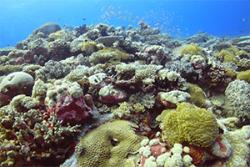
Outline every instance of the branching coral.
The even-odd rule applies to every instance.
[[[76,82],[72,83],[66,81],[62,82],[58,81],[54,86],[49,87],[45,101],[47,108],[48,113],[51,114],[56,114],[56,115],[60,121],[61,120],[64,124],[67,123],[75,124],[80,123],[84,123],[84,121],[91,116],[92,111],[91,107],[87,105],[81,88]]]
[[[8,162],[10,157],[12,160],[12,165],[9,166],[20,164],[19,165],[25,166],[31,163],[37,163],[40,165],[46,165],[46,160],[52,160],[54,164],[58,164],[64,160],[67,153],[73,148],[74,138],[73,136],[79,132],[78,126],[62,126],[61,122],[56,117],[52,115],[48,116],[45,115],[43,110],[39,109],[39,103],[34,99],[30,97],[23,95],[19,95],[14,98],[8,106],[3,107],[0,109],[1,117],[2,118],[0,122],[2,127],[4,127],[8,132],[9,136],[1,146],[0,156],[5,155],[9,157],[1,162],[3,163]]]

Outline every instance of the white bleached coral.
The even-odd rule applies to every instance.
[[[174,104],[175,104],[187,101],[190,97],[191,97],[189,93],[177,90],[172,90],[174,91],[166,92],[159,92],[159,96],[161,101],[165,101],[170,102]]]
[[[229,141],[233,148],[232,156],[230,158],[226,163],[226,167],[246,167],[249,165],[250,151],[249,147],[250,141],[250,126],[245,126],[240,129],[234,131],[230,131],[225,134],[225,136]]]

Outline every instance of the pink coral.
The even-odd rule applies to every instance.
[[[115,88],[111,85],[107,85],[107,86],[102,87],[99,92],[99,98],[100,102],[107,104],[114,105],[112,104],[116,104],[123,101],[127,98],[127,95],[125,91]]]
[[[82,123],[91,116],[92,110],[92,108],[87,105],[86,102],[84,95],[78,98],[74,98],[70,96],[64,96],[66,97],[62,97],[59,99],[54,107],[48,109],[48,112],[51,113],[55,113],[59,119],[60,120],[64,123],[69,123],[73,124]]]

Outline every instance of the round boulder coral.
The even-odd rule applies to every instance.
[[[226,99],[226,104],[227,114],[230,116],[235,116],[241,118],[250,118],[250,84],[245,81],[237,80],[235,80],[228,85],[225,91]]]
[[[123,167],[129,154],[136,152],[140,146],[141,137],[136,135],[133,129],[135,125],[127,121],[116,120],[112,122],[107,123],[90,132],[85,136],[81,139],[79,144],[77,147],[77,162],[78,166],[91,167]]]
[[[197,107],[189,103],[181,103],[177,105],[176,110],[165,110],[160,117],[161,124],[161,128],[163,132],[162,138],[167,141],[171,144],[178,143],[186,143],[195,146],[204,147],[208,147],[212,145],[218,135],[218,125],[214,116],[211,112],[205,109]]]

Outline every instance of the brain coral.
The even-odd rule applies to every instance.
[[[230,116],[234,116],[244,118],[242,117],[249,118],[250,118],[250,84],[245,81],[237,80],[234,81],[229,83],[229,84],[225,91],[226,99],[226,104],[227,114]]]
[[[202,108],[197,107],[189,103],[182,102],[178,104],[176,110],[166,110],[162,113],[160,117],[158,117],[161,122],[161,127],[163,135],[162,134],[163,139],[167,141],[171,144],[178,143],[187,143],[196,146],[205,147],[209,147],[215,140],[218,134],[218,126],[215,118],[212,113]]]
[[[77,147],[77,162],[79,166],[90,167],[123,167],[127,157],[130,153],[134,153],[139,149],[140,145],[141,137],[136,135],[133,129],[135,125],[127,121],[117,120],[112,122],[107,123],[90,132],[85,136],[81,139],[79,144]]]

